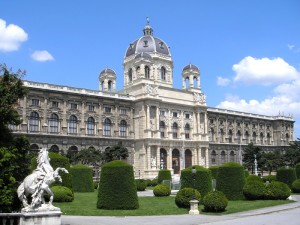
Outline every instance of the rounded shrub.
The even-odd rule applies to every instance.
[[[256,181],[263,182],[263,181],[259,176],[253,175],[248,175],[250,176],[246,177],[245,181],[246,183],[249,182]]]
[[[54,170],[59,167],[64,168],[70,173],[65,173],[60,171],[59,174],[61,176],[62,180],[62,182],[56,181],[50,186],[63,186],[67,187],[72,190],[73,190],[72,185],[72,178],[69,159],[68,158],[57,153],[51,152],[49,152],[50,163],[52,167]],[[32,170],[36,169],[37,165],[37,157],[33,157],[31,162],[30,169]]]
[[[243,193],[246,199],[251,200],[257,200],[264,199],[264,197],[266,193],[266,185],[262,181],[256,180],[250,180],[246,182],[243,189]]]
[[[175,200],[175,204],[180,208],[190,208],[190,201],[193,200],[194,195],[196,197],[194,198],[200,202],[201,197],[200,193],[196,189],[190,188],[184,188],[180,190],[179,190],[176,195]]]
[[[276,175],[269,175],[265,176],[262,178],[264,182],[268,182],[267,181],[270,183],[274,181],[276,181]]]
[[[158,179],[156,178],[148,181],[148,186],[150,186],[155,187],[158,183]]]
[[[297,179],[300,179],[300,163],[297,163],[295,167],[295,168]]]
[[[97,189],[99,185],[99,182],[94,181],[93,183],[94,187],[94,189]]]
[[[97,208],[104,209],[112,209],[110,210],[119,209],[123,209],[130,210],[139,208],[139,204],[138,199],[136,186],[134,176],[133,166],[127,163],[120,160],[116,160],[105,164],[102,166],[99,186],[98,191],[98,195]]]
[[[245,183],[245,174],[244,169],[240,164],[232,162],[229,162],[219,167],[219,172],[218,174],[216,186],[216,190],[220,191],[224,193],[228,200],[239,200],[244,198],[243,192],[243,188]]]
[[[78,192],[93,192],[94,190],[94,186],[92,172],[92,168],[89,167],[85,165],[79,164],[77,164],[71,168],[71,171],[73,179],[73,191]]]
[[[211,172],[212,179],[217,179],[219,166],[212,166],[210,167],[209,168],[209,169]]]
[[[135,181],[137,189],[137,191],[145,191],[145,190],[147,186],[147,181],[142,179],[136,179]]]
[[[52,190],[54,194],[54,198],[53,201],[56,202],[72,202],[74,200],[74,196],[72,191],[68,188],[63,186],[54,186],[50,189]]]
[[[282,182],[276,181],[274,181],[269,184],[266,185],[266,192],[265,199],[274,200],[285,200],[290,196],[291,192],[291,191],[288,185]]]
[[[212,191],[212,181],[211,170],[205,168],[201,166],[194,166],[196,170],[195,177],[195,185],[194,182],[192,171],[192,166],[189,167],[181,171],[181,175],[180,179],[181,183],[181,189],[186,188],[194,188],[200,192],[203,198],[208,192]]]
[[[169,186],[162,184],[158,184],[158,185],[154,187],[153,192],[153,194],[157,197],[159,197],[170,196],[171,192],[171,190]]]
[[[172,179],[170,170],[165,169],[161,169],[160,171],[159,169],[158,178],[158,184],[160,184],[164,181],[162,180],[169,180],[171,181]]]
[[[292,183],[297,179],[296,174],[296,172],[294,168],[290,168],[282,167],[277,170],[276,179],[278,181],[282,182],[286,184],[291,188],[292,188]]]
[[[247,178],[250,174],[248,170],[244,170],[245,178]]]
[[[295,193],[300,193],[300,179],[295,180],[292,184],[292,192]]]
[[[228,200],[224,194],[223,192],[217,191],[213,191],[215,192],[210,192],[204,197],[203,202],[204,207],[204,211],[209,212],[220,212],[225,211],[226,208],[228,204]]]

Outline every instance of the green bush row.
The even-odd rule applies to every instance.
[[[92,168],[89,167],[85,165],[80,164],[76,164],[78,165],[73,166],[71,170],[72,175],[73,179],[73,191],[78,192],[93,192],[94,190],[94,186],[92,174]]]

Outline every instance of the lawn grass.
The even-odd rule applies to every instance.
[[[60,208],[64,215],[94,216],[141,216],[164,215],[172,215],[189,214],[187,209],[178,208],[175,204],[175,196],[163,197],[139,197],[139,202],[140,206],[139,209],[133,210],[105,210],[96,208],[97,196],[97,191],[94,192],[86,193],[75,193],[75,198],[73,202],[69,203],[54,203],[54,205]],[[219,213],[215,213],[212,215],[221,215],[239,212],[261,208],[266,207],[289,203],[294,202],[289,200],[261,200],[257,201],[231,201],[230,200],[225,212]],[[202,214],[206,214],[210,215],[211,213],[200,212]],[[203,206],[200,206],[199,210],[203,210]]]

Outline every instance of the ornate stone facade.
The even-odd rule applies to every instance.
[[[150,178],[157,176],[159,169],[164,168],[170,169],[174,174],[178,174],[182,169],[195,164],[204,166],[217,165],[230,161],[239,161],[239,151],[251,141],[268,150],[288,145],[288,142],[294,140],[293,133],[293,118],[283,116],[273,117],[206,107],[206,95],[201,91],[200,80],[200,70],[195,66],[190,64],[183,68],[182,75],[182,89],[173,89],[173,62],[167,44],[160,39],[153,36],[153,30],[148,23],[144,29],[144,35],[129,45],[124,58],[124,89],[116,92],[116,73],[111,69],[107,68],[99,74],[99,91],[28,81],[23,82],[29,89],[29,93],[26,98],[20,100],[17,108],[24,122],[18,127],[11,127],[16,134],[25,134],[30,137],[33,149],[37,149],[42,147],[65,151],[70,150],[78,151],[82,149],[92,147],[101,151],[121,141],[129,149],[130,155],[127,161],[133,165],[137,177]]]

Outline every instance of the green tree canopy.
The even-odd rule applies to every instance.
[[[273,151],[275,152],[267,152],[262,153],[262,155],[261,160],[263,169],[268,170],[269,172],[270,175],[272,171],[277,170],[277,168],[283,165],[283,160],[281,152],[278,150]]]
[[[107,148],[103,153],[103,159],[105,162],[109,162],[114,160],[118,160],[125,159],[129,156],[128,149],[122,145],[122,144],[121,140],[117,145]]]
[[[253,172],[253,168],[255,160],[255,156],[256,158],[258,167],[260,168],[262,167],[262,163],[261,159],[262,155],[262,150],[258,146],[254,146],[253,142],[249,143],[243,152],[243,165],[247,168],[252,170],[252,174]]]
[[[285,154],[283,156],[284,160],[286,165],[293,167],[299,162],[300,162],[300,140],[298,137],[297,140],[290,144],[290,145],[285,152]]]
[[[76,164],[77,163],[78,163],[86,165],[100,165],[102,160],[102,155],[100,151],[93,148],[88,148],[90,149],[83,149],[78,152],[75,157]]]

